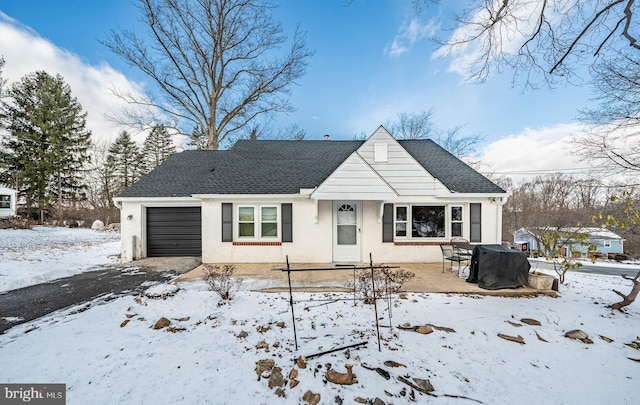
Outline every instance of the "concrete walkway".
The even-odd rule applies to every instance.
[[[445,263],[445,272],[441,263],[404,263],[394,264],[384,263],[389,266],[397,266],[403,269],[414,273],[415,277],[404,285],[404,289],[408,292],[449,293],[520,297],[520,296],[545,295],[556,296],[556,292],[549,290],[538,290],[528,287],[513,289],[487,290],[479,288],[477,284],[466,282],[466,274],[462,277],[458,277],[457,267],[453,266],[453,271],[449,270],[449,265]],[[291,272],[292,286],[299,291],[319,291],[344,290],[349,281],[353,282],[354,271],[350,269],[328,270]],[[235,275],[245,279],[253,279],[263,281],[266,287],[259,290],[280,291],[288,288],[287,271],[274,271],[273,268],[286,268],[286,263],[238,263],[236,267]],[[202,278],[204,274],[204,267],[200,266],[181,276],[176,281],[185,281],[197,278]],[[334,264],[326,263],[291,263],[290,268],[309,267],[334,267]],[[367,266],[365,262],[356,266]]]

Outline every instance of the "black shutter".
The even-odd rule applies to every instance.
[[[292,242],[292,203],[285,203],[281,204],[282,228],[282,237],[281,242]]]
[[[233,242],[233,203],[222,203],[222,242]]]
[[[470,242],[481,242],[481,203],[470,203]]]
[[[383,226],[382,233],[382,242],[393,242],[394,238],[393,219],[394,219],[393,212],[393,204],[389,203],[384,204],[383,212],[382,225]]]

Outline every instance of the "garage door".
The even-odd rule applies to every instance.
[[[200,256],[202,253],[201,230],[202,226],[201,219],[201,207],[147,207],[147,257]]]

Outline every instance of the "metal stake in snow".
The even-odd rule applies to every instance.
[[[377,306],[377,301],[375,284],[374,269],[372,258],[372,254],[370,252],[370,265],[371,271],[372,291],[375,315],[375,321],[377,333],[378,345],[379,351],[381,351],[380,334],[378,317]]]
[[[294,306],[292,293],[291,278],[291,274],[288,256],[287,254],[286,258],[287,272],[288,278],[288,282],[290,297],[290,304],[292,315],[292,319],[294,335],[294,339],[295,343],[296,351],[298,350],[297,336],[295,319],[294,310]]]
[[[381,351],[381,347],[379,325],[375,289],[374,270],[379,269],[400,268],[397,266],[374,266],[370,252],[370,263],[368,266],[342,265],[337,264],[332,267],[301,267],[292,268],[290,267],[288,255],[286,257],[286,268],[272,268],[272,271],[286,271],[287,273],[289,288],[289,303],[291,308],[295,345],[297,351],[298,349],[297,334],[294,310],[294,305],[291,281],[291,272],[310,271],[324,271],[347,270],[363,270],[370,269],[372,278],[374,307],[376,319],[376,326],[379,351]],[[331,301],[333,302],[349,300],[350,299],[336,299]],[[372,298],[362,298],[362,300],[369,300]],[[356,301],[355,293],[353,300]]]

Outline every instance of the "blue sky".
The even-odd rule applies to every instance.
[[[522,87],[511,87],[512,72],[492,76],[483,84],[467,84],[460,75],[452,71],[452,60],[433,58],[435,46],[427,37],[444,25],[451,10],[432,7],[418,16],[408,0],[335,0],[282,1],[275,15],[284,23],[287,34],[291,34],[297,23],[307,32],[308,46],[315,51],[306,74],[293,89],[291,100],[297,111],[287,116],[281,116],[273,126],[281,128],[296,123],[312,139],[321,139],[324,134],[330,134],[332,139],[351,139],[362,134],[371,134],[378,126],[396,118],[398,113],[433,109],[436,125],[444,130],[464,124],[463,134],[483,134],[486,138],[478,153],[487,159],[490,170],[500,172],[553,170],[568,167],[568,160],[549,151],[560,149],[566,150],[566,137],[578,127],[576,121],[577,109],[586,105],[590,95],[589,87],[571,87],[523,92]],[[152,85],[138,72],[130,69],[98,42],[109,29],[120,27],[135,28],[138,20],[137,9],[127,0],[92,1],[82,0],[39,0],[17,1],[0,0],[0,42],[0,52],[6,59],[5,78],[13,81],[39,68],[63,75],[89,115],[89,123],[96,137],[112,139],[121,129],[110,127],[101,115],[117,106],[107,88],[110,83],[122,83],[142,91]],[[542,150],[539,161],[531,161],[532,148]],[[528,158],[528,165],[521,163]]]

